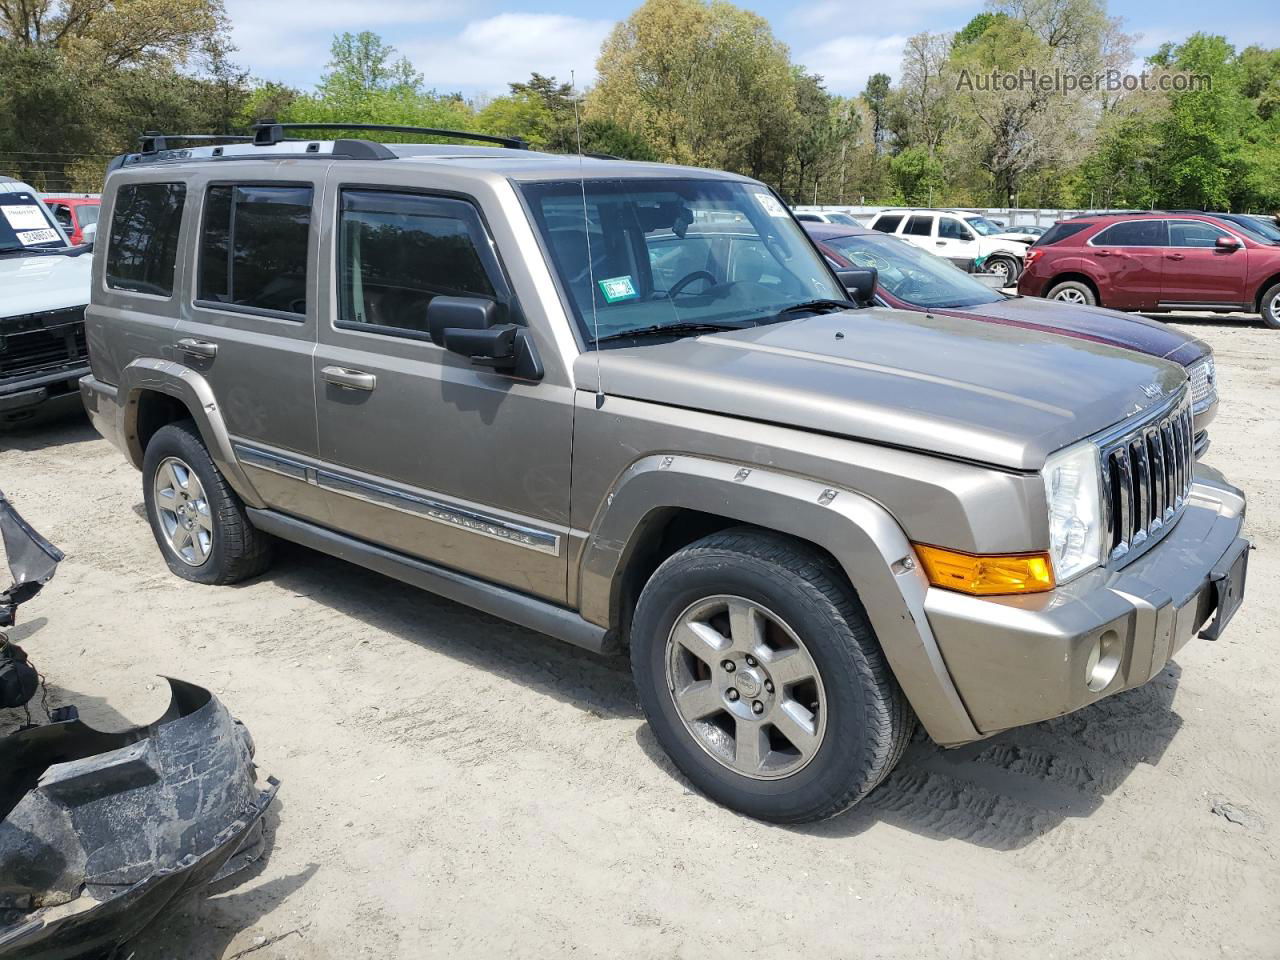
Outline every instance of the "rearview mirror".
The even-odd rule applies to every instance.
[[[837,270],[837,277],[845,288],[850,299],[862,306],[872,305],[879,272],[874,268],[861,268],[856,269]]]
[[[1215,246],[1220,249],[1233,250],[1240,248],[1242,246],[1241,242],[1238,238],[1230,236],[1218,236],[1215,241]]]

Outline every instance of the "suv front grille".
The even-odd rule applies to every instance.
[[[1194,467],[1194,431],[1189,393],[1185,389],[1173,404],[1135,426],[1127,427],[1100,442],[1100,454],[1104,507],[1110,562],[1119,563],[1132,559],[1156,542],[1176,521],[1184,509],[1191,486]]]
[[[1191,388],[1191,395],[1193,412],[1197,414],[1208,408],[1217,398],[1215,362],[1213,356],[1208,356],[1194,363],[1189,369]]]
[[[0,379],[8,379],[82,363],[87,356],[83,318],[83,307],[67,310],[5,319],[3,329],[9,332],[0,332]]]

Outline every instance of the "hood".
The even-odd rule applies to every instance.
[[[938,312],[956,316],[967,316],[1084,338],[1157,356],[1187,366],[1211,352],[1211,348],[1203,341],[1149,318],[1096,307],[1071,304],[1031,297],[1018,297],[987,304]]]
[[[1165,361],[1087,340],[1064,337],[1020,327],[883,308],[867,308],[754,328],[633,347],[603,350],[598,359],[605,394],[725,414],[1022,470],[1039,470],[1049,454],[1140,412],[1184,386],[1186,371]],[[580,383],[595,382],[595,353],[582,353],[575,371]]]
[[[1001,233],[992,235],[990,239],[997,239],[1010,241],[1014,241],[1030,245],[1032,241],[1029,234],[1013,229]]]
[[[43,254],[0,258],[0,318],[87,305],[90,293],[92,257],[84,254],[75,256]]]

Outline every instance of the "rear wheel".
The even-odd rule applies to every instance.
[[[207,584],[231,584],[265,571],[270,561],[270,539],[251,525],[243,504],[212,461],[196,429],[190,420],[166,425],[156,432],[145,449],[143,468],[145,507],[153,533],[171,571],[184,579]]]
[[[908,705],[890,672],[856,596],[832,561],[800,542],[767,532],[741,528],[712,535],[676,553],[660,566],[643,590],[632,626],[632,665],[643,708],[657,739],[688,779],[710,798],[748,815],[777,822],[805,822],[837,814],[860,800],[884,778],[899,759],[915,724]]]
[[[1263,321],[1267,326],[1276,329],[1280,329],[1280,283],[1275,283],[1262,294],[1260,314]]]
[[[1054,285],[1046,294],[1046,299],[1072,304],[1093,306],[1097,304],[1097,298],[1092,289],[1085,283],[1078,281],[1064,281]]]

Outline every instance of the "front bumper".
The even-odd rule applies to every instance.
[[[79,363],[50,370],[44,370],[8,378],[0,379],[0,417],[22,413],[39,406],[51,399],[74,392],[79,378],[89,372],[88,363]]]
[[[1120,570],[1098,569],[1048,593],[1022,597],[978,598],[931,587],[925,601],[926,614],[954,684],[977,729],[984,735],[1066,714],[1112,694],[1141,685],[1159,673],[1171,657],[1214,617],[1218,591],[1210,576],[1228,553],[1238,548],[1245,512],[1245,496],[1212,469],[1200,464],[1184,514],[1158,545]],[[1090,658],[1100,645],[1119,661],[1113,679],[1093,690],[1088,683]]]

